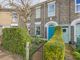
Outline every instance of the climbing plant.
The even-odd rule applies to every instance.
[[[44,58],[43,56],[43,60],[64,60],[64,56],[65,48],[64,42],[62,38],[62,30],[60,26],[56,26],[55,28],[55,32],[53,37],[44,45],[43,54]]]

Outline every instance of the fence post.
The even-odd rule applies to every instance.
[[[29,42],[26,42],[26,60],[29,60]]]

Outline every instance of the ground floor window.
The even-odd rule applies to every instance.
[[[40,23],[39,25],[35,25],[35,35],[39,35],[40,37]]]

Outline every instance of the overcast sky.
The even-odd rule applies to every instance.
[[[34,3],[39,3],[47,0],[33,0]]]
[[[32,0],[32,3],[35,4],[36,4],[47,0]],[[0,0],[0,4],[6,5],[5,4],[8,2],[4,2],[4,0]]]

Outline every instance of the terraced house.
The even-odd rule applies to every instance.
[[[37,4],[32,7],[32,15],[30,19],[29,19],[27,24],[29,31],[30,29],[30,34],[34,36],[34,35],[39,36],[43,38],[45,38],[49,40],[52,36],[53,34],[54,36],[54,32],[55,26],[61,25],[60,26],[62,27],[63,31],[63,38],[65,42],[65,43],[69,43],[69,41],[72,41],[77,42],[78,40],[79,37],[80,39],[80,0],[49,0],[49,1],[47,0],[47,1]]]
[[[0,7],[0,33],[3,27],[4,28],[8,27],[9,29],[9,27],[18,26],[18,19],[16,13],[14,12],[10,9],[8,9]]]

